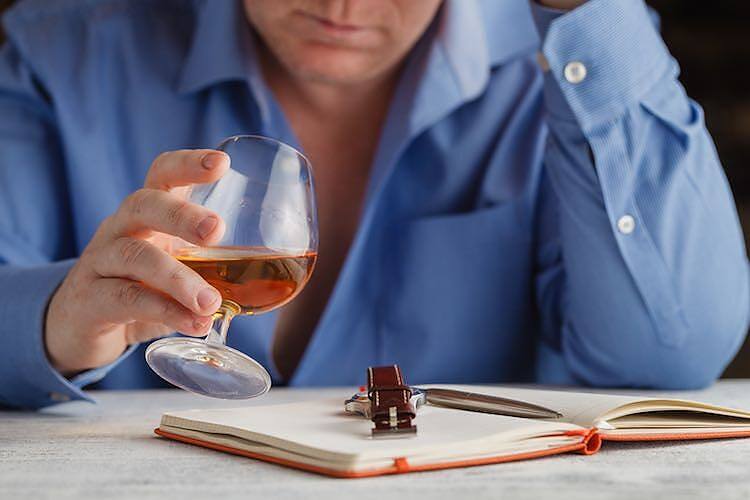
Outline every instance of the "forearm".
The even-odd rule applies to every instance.
[[[595,1],[575,11],[575,16],[554,23],[545,39],[545,55],[550,62],[550,72],[546,77],[546,100],[549,111],[550,143],[545,165],[559,204],[559,241],[564,278],[558,282],[561,320],[557,347],[574,377],[589,384],[673,387],[702,386],[717,377],[737,347],[748,325],[748,264],[733,201],[699,107],[688,99],[676,79],[676,66],[641,10],[611,0]],[[614,13],[606,30],[583,30],[583,16],[601,16]],[[565,72],[571,61],[582,61],[589,71],[578,82]],[[627,37],[639,42],[631,48]]]
[[[675,181],[646,193],[625,186],[609,187],[607,194],[598,199],[593,183],[588,190],[582,178],[550,170],[560,202],[559,223],[561,252],[565,279],[562,285],[559,348],[568,366],[578,380],[594,385],[668,387],[672,388],[702,386],[718,377],[740,342],[747,328],[748,290],[748,271],[740,234],[734,227],[735,217],[724,196],[710,203],[699,201],[701,195],[685,180],[679,181],[680,174],[661,172],[666,177],[674,176]],[[618,216],[623,212],[607,206],[604,196],[615,198],[630,199],[634,222],[632,233],[618,229]]]

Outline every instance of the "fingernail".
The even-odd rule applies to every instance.
[[[225,153],[217,152],[212,152],[204,155],[201,162],[203,167],[208,170],[212,170],[218,167],[227,155]]]
[[[206,330],[208,326],[211,322],[211,317],[206,317],[208,318],[197,318],[193,321],[193,325],[194,329],[200,332]]]
[[[197,227],[196,230],[201,239],[207,238],[216,227],[218,222],[217,218],[213,216],[208,216],[201,221]]]
[[[198,293],[197,298],[198,305],[203,309],[210,307],[220,300],[220,296],[217,291],[211,288],[205,288]]]

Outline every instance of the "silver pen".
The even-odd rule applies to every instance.
[[[562,413],[531,403],[497,396],[451,389],[439,388],[416,388],[424,394],[425,402],[433,405],[472,411],[526,418],[562,418]]]

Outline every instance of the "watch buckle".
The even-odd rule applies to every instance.
[[[417,431],[417,425],[411,424],[407,427],[399,427],[398,414],[397,406],[391,406],[388,410],[388,427],[379,428],[376,426],[371,429],[372,437],[377,438],[392,438],[411,437],[416,435]]]

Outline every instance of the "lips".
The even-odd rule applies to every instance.
[[[300,29],[299,34],[313,41],[325,44],[343,46],[354,48],[365,48],[373,46],[379,42],[380,32],[376,29],[368,26],[343,23],[331,20],[331,19],[303,12],[299,12],[297,17],[300,22],[298,26]]]
[[[340,32],[345,34],[354,32],[365,29],[364,27],[354,25],[337,23],[328,19],[315,16],[311,16],[314,20],[318,22],[321,26],[328,30],[335,32]]]

